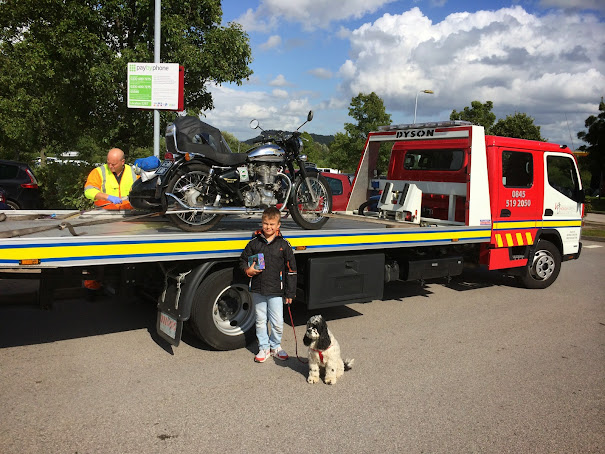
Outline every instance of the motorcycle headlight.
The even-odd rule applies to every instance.
[[[299,152],[303,150],[303,141],[301,137],[299,137],[298,140],[298,146]]]

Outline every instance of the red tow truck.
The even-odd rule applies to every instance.
[[[529,288],[546,288],[556,280],[563,261],[579,258],[584,198],[576,160],[565,146],[485,135],[483,127],[461,122],[434,123],[387,126],[369,134],[360,160],[346,214],[336,213],[322,230],[301,230],[287,218],[282,221],[283,232],[295,251],[299,274],[296,304],[305,304],[310,310],[383,298],[384,283],[395,280],[414,281],[458,276],[467,262],[514,274]],[[0,278],[14,278],[19,274],[40,279],[40,305],[50,306],[54,290],[69,280],[98,279],[117,291],[117,296],[148,294],[157,302],[157,328],[159,335],[175,346],[179,344],[184,323],[189,323],[190,332],[218,350],[239,348],[254,339],[254,310],[247,279],[238,269],[238,258],[259,221],[235,218],[215,231],[197,233],[180,231],[160,217],[142,218],[132,214],[108,213],[40,213],[40,217],[7,211],[0,225]],[[376,190],[382,190],[376,219],[352,214]],[[376,164],[381,144],[392,143],[387,180],[376,179]],[[100,225],[95,215],[118,217],[117,221]]]

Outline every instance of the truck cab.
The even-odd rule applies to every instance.
[[[369,134],[358,169],[348,209],[358,206],[371,194],[367,191],[377,188],[383,192],[378,206],[379,217],[428,226],[466,225],[470,228],[491,226],[491,242],[482,244],[478,262],[492,269],[506,269],[525,276],[525,284],[543,286],[555,279],[559,262],[579,257],[581,247],[580,238],[584,196],[575,157],[567,147],[544,142],[485,135],[483,127],[460,121],[446,121],[433,123],[387,126]],[[375,166],[380,145],[392,141],[387,180],[375,180]]]

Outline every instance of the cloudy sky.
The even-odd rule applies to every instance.
[[[241,86],[226,84],[212,88],[216,108],[206,113],[208,122],[245,140],[255,135],[248,127],[249,121],[256,117],[265,129],[294,129],[301,124],[310,108],[314,111],[314,121],[303,130],[328,135],[344,131],[343,124],[352,120],[347,114],[351,99],[361,93],[376,92],[383,100],[394,123],[413,123],[416,96],[420,90],[431,89],[435,94],[418,94],[417,122],[447,120],[452,109],[461,110],[475,100],[492,101],[498,119],[519,111],[531,115],[548,141],[579,147],[576,132],[584,129],[584,121],[589,115],[598,113],[598,103],[605,94],[605,0],[462,0],[223,0],[224,22],[239,22],[250,36],[254,75]]]

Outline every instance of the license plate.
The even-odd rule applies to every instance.
[[[177,320],[161,311],[159,322],[159,329],[169,337],[173,339],[177,338],[176,337],[177,325]]]
[[[172,161],[164,160],[161,164],[157,169],[155,172],[156,175],[163,175],[171,168],[173,164]]]

